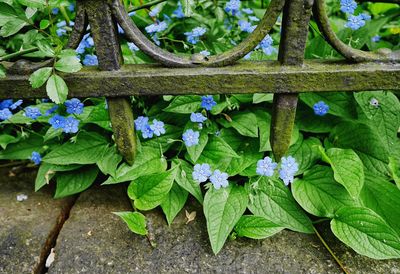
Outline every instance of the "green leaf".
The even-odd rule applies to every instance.
[[[41,152],[43,149],[43,138],[35,134],[31,134],[29,137],[16,143],[8,145],[6,149],[1,151],[0,152],[0,159],[2,160],[6,159],[9,160],[13,160],[30,159],[31,155],[33,151]]]
[[[257,117],[254,113],[247,111],[243,111],[236,113],[231,116],[232,121],[230,123],[232,127],[238,131],[241,135],[251,137],[258,137],[258,130]]]
[[[15,137],[11,135],[6,134],[2,134],[1,136],[0,134],[0,145],[4,151],[9,144],[18,142],[20,139],[19,137]]]
[[[321,152],[325,161],[327,161],[331,166],[334,172],[334,177],[337,182],[344,186],[349,193],[353,198],[357,198],[360,193],[364,183],[364,171],[363,164],[361,160],[358,156],[352,149],[348,149],[332,148],[325,153],[321,146],[320,148]]]
[[[194,10],[196,5],[194,0],[180,0],[182,5],[182,9],[185,16],[186,17],[191,17],[193,14],[193,10]]]
[[[254,94],[253,95],[253,104],[257,104],[263,102],[272,102],[273,100],[273,94],[271,93],[256,93]]]
[[[210,136],[207,144],[197,162],[200,163],[207,163],[211,165],[214,169],[221,167],[225,160],[229,164],[231,160],[230,157],[234,157],[239,158],[238,154],[220,137],[214,136]]]
[[[397,159],[393,157],[389,157],[389,167],[391,175],[391,176],[395,182],[398,188],[400,189],[400,160]]]
[[[264,157],[262,152],[258,152],[259,148],[258,143],[256,140],[248,138],[241,138],[243,141],[238,149],[235,149],[240,157],[236,158],[232,158],[230,163],[227,168],[226,171],[230,176],[234,176],[240,173],[247,168],[252,165],[257,163],[257,161]]]
[[[82,63],[81,65],[80,60],[77,56],[64,56],[55,63],[55,69],[62,72],[71,73],[79,71],[82,67]]]
[[[320,152],[318,148],[322,145],[318,138],[311,137],[306,139],[305,140],[301,134],[299,138],[294,145],[290,147],[288,154],[293,156],[296,160],[299,167],[299,171],[295,174],[301,174],[312,167],[320,158]]]
[[[146,219],[144,215],[142,213],[138,212],[113,212],[113,213],[121,218],[127,225],[130,230],[135,233],[143,236],[148,234],[148,232],[146,228]]]
[[[254,215],[263,217],[281,226],[295,231],[307,233],[312,233],[314,232],[311,221],[304,212],[298,205],[287,187],[282,182],[275,179],[269,179],[266,177],[261,177],[258,183],[259,187],[255,189],[255,193],[253,193],[251,201],[248,206],[250,210]]]
[[[143,176],[131,182],[128,188],[128,195],[130,199],[134,200],[134,205],[137,209],[142,210],[149,210],[154,208],[161,204],[166,197],[168,193],[171,189],[175,178],[177,169],[174,168],[162,173]]]
[[[48,79],[50,76],[52,72],[52,68],[50,67],[45,67],[37,70],[33,73],[31,75],[29,78],[29,81],[33,89],[34,88],[38,88],[42,86]]]
[[[41,30],[42,29],[46,29],[50,24],[49,20],[45,19],[42,19],[39,24]]]
[[[83,131],[78,135],[77,141],[74,143],[68,142],[54,149],[47,154],[42,160],[47,163],[63,165],[74,164],[94,164],[102,158],[108,146],[108,143],[106,139],[94,132],[90,133]]]
[[[248,196],[244,187],[233,185],[232,184],[226,188],[222,188],[218,190],[212,187],[207,192],[204,199],[204,213],[207,223],[207,229],[212,249],[216,255],[222,248],[226,240],[236,224],[246,209],[248,202]]]
[[[193,146],[187,147],[187,151],[191,159],[194,163],[197,161],[204,149],[208,141],[208,135],[206,131],[201,129],[199,138],[199,142],[198,144]]]
[[[109,177],[103,184],[103,185],[120,183],[134,180],[142,176],[157,173],[164,172],[167,167],[167,163],[164,157],[160,153],[160,149],[144,146],[143,146],[141,151],[137,154],[134,164],[131,166],[125,163],[122,163],[115,172],[115,176]]]
[[[67,98],[68,92],[68,88],[64,80],[59,76],[55,74],[54,74],[49,77],[49,78],[47,82],[46,89],[47,94],[49,97],[54,103],[59,104],[64,103]]]
[[[192,177],[193,168],[190,164],[183,160],[179,159],[174,159],[173,162],[173,167],[177,166],[177,174],[175,178],[175,182],[190,193],[190,194],[198,200],[200,204],[203,204],[203,197],[199,183],[196,182]]]
[[[33,8],[29,7],[25,10],[25,15],[27,19],[29,19],[33,17],[36,13],[37,12],[37,8]]]
[[[2,26],[4,25],[11,20],[15,19],[17,16],[17,14],[13,7],[3,2],[0,2],[0,26]]]
[[[340,148],[349,148],[355,151],[362,161],[366,169],[378,175],[387,176],[389,175],[388,163],[389,153],[386,149],[378,133],[373,129],[367,125],[350,121],[346,122],[342,122],[335,127],[331,133],[330,137],[330,141]]]
[[[178,96],[173,99],[173,100],[169,105],[169,106],[164,109],[164,111],[169,112],[179,113],[188,114],[195,112],[200,108],[201,100],[199,96]]]
[[[391,92],[373,91],[375,92],[366,92],[354,93],[354,96],[362,111],[360,115],[360,120],[374,128],[377,133],[380,137],[387,151],[393,151],[393,144],[398,140],[397,134],[400,124],[400,103],[398,98]],[[377,100],[379,105],[377,107],[370,104],[372,99]]]
[[[395,185],[384,178],[368,173],[366,173],[365,182],[363,189],[360,195],[360,199],[362,204],[366,207],[370,208],[382,217],[392,228],[396,230],[400,236],[400,191]]]
[[[51,180],[58,170],[59,171],[68,171],[75,170],[81,167],[81,165],[57,165],[49,164],[44,162],[40,165],[35,181],[35,191],[39,190],[47,184],[49,184]]]
[[[63,129],[59,128],[60,129],[56,129],[53,127],[49,127],[44,136],[43,135],[44,141],[44,142],[48,142],[48,141],[53,139],[62,135],[63,131]]]
[[[167,195],[163,202],[161,203],[161,207],[166,217],[168,224],[170,225],[179,212],[181,211],[185,204],[188,196],[188,192],[184,189],[180,187],[177,183],[174,183],[170,191]]]
[[[114,147],[109,147],[101,159],[97,161],[97,165],[102,173],[106,175],[108,174],[114,177],[116,177],[116,175],[117,167],[122,160],[122,156],[118,153],[116,146],[112,146]]]
[[[18,18],[13,18],[13,19],[4,24],[0,31],[0,36],[7,37],[17,33],[20,30],[25,26],[27,25],[27,22]]]
[[[18,0],[18,2],[22,5],[29,7],[35,8],[42,9],[46,7],[46,0]]]
[[[91,186],[95,180],[97,176],[98,172],[98,168],[95,166],[86,166],[76,170],[65,172],[57,173],[57,185],[56,189],[55,198],[60,198],[74,194],[79,193],[85,190]]]
[[[0,65],[0,79],[3,78],[7,77],[6,76],[6,71],[5,67],[1,64]]]
[[[270,132],[271,116],[268,112],[258,109],[255,112],[257,118],[257,122],[259,133],[260,139],[260,144],[259,151],[261,152],[268,151],[272,151],[271,147],[269,137],[270,139]]]
[[[283,230],[284,228],[279,226],[268,220],[264,218],[259,216],[249,215],[243,215],[239,220],[235,227],[235,231],[239,237],[245,237],[255,239],[262,239],[267,238]]]
[[[392,228],[377,214],[373,211],[367,208],[355,207],[344,207],[337,212],[335,217],[331,222],[331,228],[336,237],[360,254],[375,259],[385,259],[400,258],[400,238]]]
[[[295,199],[306,211],[316,216],[332,218],[337,210],[345,206],[353,206],[358,205],[358,202],[350,197],[345,188],[339,184],[334,180],[332,168],[316,165],[305,173],[302,179],[296,180],[292,185],[292,192]]]

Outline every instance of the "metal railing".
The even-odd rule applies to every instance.
[[[128,163],[133,163],[136,151],[133,117],[129,96],[136,95],[169,95],[223,93],[274,93],[273,110],[270,139],[275,158],[279,159],[288,151],[294,122],[299,92],[386,90],[400,90],[400,51],[380,50],[376,52],[367,52],[352,48],[339,40],[330,25],[323,0],[271,0],[264,16],[254,31],[240,44],[224,53],[208,57],[196,54],[189,58],[184,58],[163,50],[150,41],[136,26],[119,0],[77,0],[77,13],[74,27],[68,42],[68,48],[77,48],[89,25],[99,62],[98,71],[88,68],[74,74],[64,76],[70,90],[69,95],[75,97],[91,97],[106,96],[108,101],[110,117],[117,145],[120,152]],[[29,84],[27,74],[40,67],[48,64],[51,60],[43,63],[27,65],[18,61],[10,68],[8,77],[0,80],[0,98],[30,98],[45,97],[45,90],[32,90]],[[344,61],[304,61],[304,55],[311,15],[313,15],[323,36],[330,45],[344,57]],[[271,30],[281,13],[283,13],[281,42],[277,61],[251,62],[237,62],[255,48]],[[128,41],[135,43],[138,48],[161,65],[136,65],[122,66],[122,56],[117,31],[117,23],[121,26]],[[369,2],[384,2],[400,4],[400,0],[373,0]]]

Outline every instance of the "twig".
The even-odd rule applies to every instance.
[[[130,9],[129,12],[137,11],[137,10],[149,8],[153,6],[166,1],[167,0],[154,0],[156,1],[152,1],[137,7]]]
[[[40,49],[37,47],[33,47],[33,48],[22,50],[0,57],[0,62],[3,61],[5,61],[13,58],[22,55],[34,52]]]

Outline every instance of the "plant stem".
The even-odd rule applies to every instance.
[[[22,50],[0,57],[0,62],[3,61],[5,61],[13,58],[22,55],[37,51],[38,49],[38,47],[33,47],[33,48]]]
[[[167,0],[154,0],[156,1],[152,1],[137,7],[130,9],[129,12],[137,11],[138,10],[152,7],[153,6],[166,1]]]
[[[4,164],[2,164],[1,163],[0,168],[8,167],[11,167],[16,166],[23,165],[29,162],[30,161],[19,161],[15,162],[12,162]]]
[[[325,241],[318,231],[315,227],[314,225],[313,228],[317,236],[324,246],[328,251],[331,255],[342,270],[345,274],[349,274],[346,269],[345,267],[339,259],[334,253],[329,246]]]

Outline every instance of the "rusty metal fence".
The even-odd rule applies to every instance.
[[[77,48],[89,25],[94,41],[99,63],[98,69],[87,68],[77,73],[64,76],[70,90],[69,97],[93,97],[106,96],[108,101],[110,117],[117,145],[120,152],[128,163],[133,163],[135,157],[136,145],[134,130],[134,121],[129,96],[140,95],[168,95],[230,93],[274,93],[273,110],[270,139],[274,155],[278,159],[287,152],[293,128],[299,92],[390,90],[400,90],[400,52],[384,49],[373,53],[354,49],[340,41],[332,29],[326,12],[324,0],[271,0],[263,18],[249,37],[232,49],[224,53],[208,57],[196,54],[189,58],[184,58],[161,49],[151,42],[136,26],[119,0],[77,0],[77,12],[74,28],[68,42],[68,48]],[[16,62],[9,71],[8,77],[0,80],[0,98],[42,98],[47,95],[44,89],[34,90],[29,86],[28,74],[51,61],[27,65],[23,62]],[[315,19],[325,40],[345,58],[341,61],[315,60],[304,61],[304,55],[311,15]],[[282,13],[282,34],[279,50],[278,61],[251,62],[239,60],[255,48],[270,31]],[[136,44],[139,49],[156,61],[159,65],[123,65],[122,56],[117,33],[117,23],[121,26],[128,41]],[[373,0],[369,2],[384,2],[400,4],[400,0]]]

